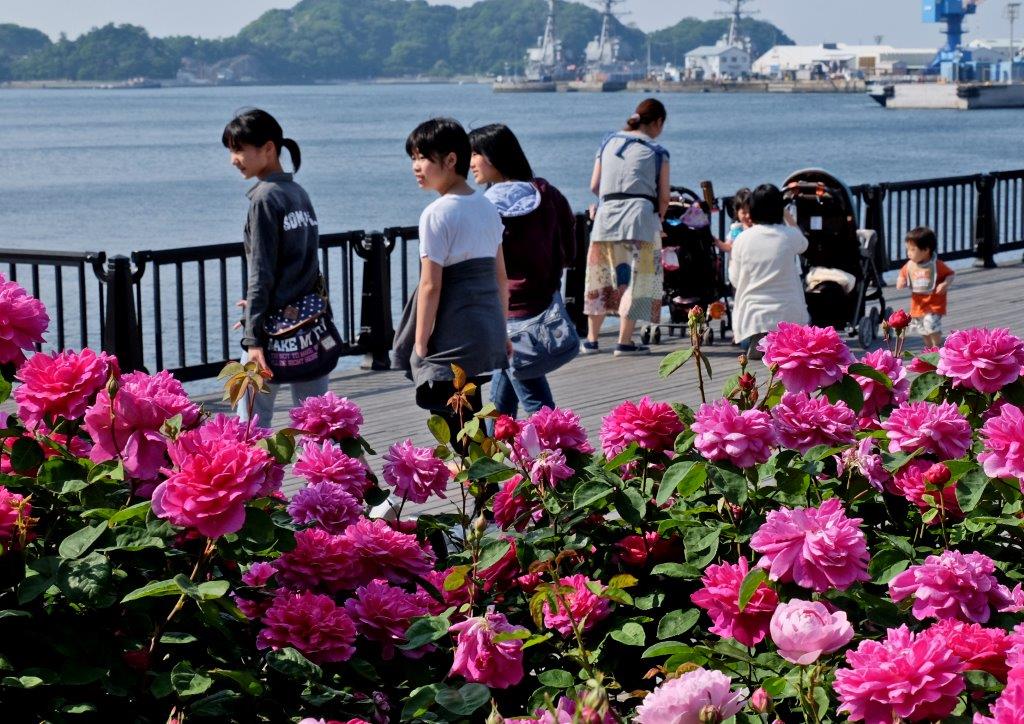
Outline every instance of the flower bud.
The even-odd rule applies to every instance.
[[[925,471],[923,478],[926,483],[937,488],[942,488],[948,483],[951,477],[950,471],[946,465],[942,463],[936,463]]]
[[[911,319],[908,313],[902,309],[898,309],[890,315],[887,321],[889,328],[898,331],[905,329],[910,323]]]
[[[501,415],[495,420],[494,429],[494,438],[499,440],[511,442],[520,431],[519,423],[513,418],[507,415]]]
[[[744,354],[738,355],[738,363],[741,368],[745,368],[748,364],[749,361],[747,356]]]
[[[738,380],[738,385],[741,390],[748,392],[756,387],[756,380],[754,376],[749,373],[743,373]]]
[[[688,315],[690,322],[698,322],[702,320],[704,315],[704,312],[702,307],[698,305],[695,305],[690,308]]]
[[[723,721],[723,718],[720,709],[714,705],[708,704],[703,707],[699,713],[698,719],[701,724],[718,724]]]
[[[759,714],[767,713],[770,709],[772,704],[772,698],[764,688],[760,686],[753,694],[750,698],[749,702],[752,710]]]
[[[488,524],[487,520],[484,515],[480,514],[473,522],[473,530],[478,534],[482,534],[486,529]]]

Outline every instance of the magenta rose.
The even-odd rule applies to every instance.
[[[431,496],[444,497],[451,474],[445,462],[436,456],[433,449],[416,447],[410,440],[391,445],[384,455],[383,477],[385,482],[392,487],[397,495],[414,503],[425,503]]]
[[[750,547],[763,555],[757,565],[768,570],[771,581],[792,581],[803,587],[820,592],[834,589],[845,590],[858,581],[870,580],[867,570],[869,556],[864,534],[860,529],[861,518],[848,518],[839,498],[824,501],[819,508],[780,509],[769,512],[766,521],[751,538]]]
[[[881,426],[886,432],[889,442],[889,452],[914,452],[920,449],[943,460],[957,459],[965,455],[970,448],[972,439],[971,426],[955,404],[945,402],[938,404],[925,401],[905,402],[895,409]]]
[[[0,553],[12,549],[20,549],[25,543],[31,520],[31,503],[23,496],[12,492],[0,484]]]
[[[703,403],[698,410],[691,428],[695,435],[694,445],[701,454],[713,461],[728,461],[741,468],[748,468],[766,461],[771,457],[772,449],[778,442],[778,435],[771,416],[762,410],[749,410],[741,412],[735,405],[724,399],[711,404]]]
[[[703,587],[691,595],[691,602],[706,610],[714,623],[710,631],[723,637],[735,639],[745,646],[753,646],[762,640],[768,632],[773,613],[779,601],[778,596],[771,587],[761,581],[745,608],[741,611],[739,607],[740,586],[750,570],[746,557],[740,557],[737,564],[708,565],[702,578]]]
[[[264,615],[262,622],[264,627],[258,634],[256,644],[258,649],[279,649],[291,646],[316,663],[327,663],[347,661],[355,652],[356,629],[348,615],[328,596],[307,592],[300,593],[280,592]]]
[[[983,553],[965,553],[947,550],[938,556],[928,556],[923,564],[912,566],[889,582],[890,597],[896,602],[913,596],[912,614],[920,621],[932,617],[940,620],[950,618],[968,622],[987,623],[993,609],[999,610],[1012,602],[1009,590],[998,582],[994,575],[996,563]]]
[[[988,419],[982,426],[981,435],[985,451],[978,455],[978,460],[983,466],[986,475],[993,478],[1008,477],[1017,478],[1024,486],[1024,412],[1017,406],[1008,403],[1001,406],[998,414]]]
[[[539,446],[544,449],[572,450],[584,454],[592,453],[594,449],[588,439],[586,431],[581,425],[579,416],[569,409],[543,407],[520,425],[520,433],[527,424],[534,429]]]
[[[557,607],[553,610],[549,602],[543,603],[543,619],[545,627],[556,631],[563,636],[571,636],[573,632],[573,621],[586,632],[611,613],[611,602],[594,593],[588,586],[592,581],[582,574],[577,574],[561,578],[559,582],[560,586],[573,589],[572,592],[559,593]]]
[[[41,344],[50,321],[43,303],[30,295],[16,282],[8,281],[0,276],[0,364],[12,363],[19,367],[25,360],[24,352],[33,350],[37,344]]]
[[[340,441],[358,436],[363,420],[363,415],[358,405],[329,391],[322,396],[310,397],[304,400],[301,405],[291,410],[290,415],[294,427],[302,432],[305,437],[318,441],[331,440]]]
[[[822,328],[782,322],[759,343],[758,349],[764,353],[763,361],[766,366],[776,368],[776,374],[788,391],[810,393],[838,382],[844,375],[848,366],[854,361],[854,357],[833,327]]]
[[[237,442],[222,441],[218,444],[206,446],[202,453],[180,461],[178,470],[167,470],[167,479],[155,488],[152,498],[152,510],[155,515],[177,526],[195,529],[202,535],[213,538],[237,532],[245,523],[245,505],[265,487],[268,471],[273,464],[273,459],[265,450]]]
[[[36,354],[21,366],[15,376],[23,383],[13,391],[20,418],[30,430],[59,418],[74,420],[81,418],[94,397],[106,384],[110,376],[118,374],[117,359],[103,352],[98,354],[89,349],[85,349],[80,352],[67,351],[49,354]]]
[[[897,629],[889,629],[884,641],[864,640],[856,650],[846,651],[848,668],[837,669],[834,688],[841,702],[840,710],[847,713],[850,721],[881,722],[910,721],[935,721],[943,719],[952,713],[965,686],[962,672],[962,660],[952,652],[942,638],[912,633],[905,625]]]
[[[781,656],[792,663],[800,665],[809,665],[825,654],[833,653],[849,643],[854,633],[844,611],[832,612],[822,603],[794,599],[778,606],[772,616],[770,624],[770,634]]]
[[[677,413],[669,404],[662,402],[653,402],[645,395],[638,404],[627,400],[610,412],[602,421],[600,436],[603,450],[608,459],[612,459],[634,442],[640,449],[651,452],[659,453],[673,450],[676,437],[683,431],[684,426]]]
[[[471,618],[451,626],[450,631],[457,634],[455,657],[448,676],[459,675],[472,683],[479,683],[494,689],[502,689],[517,685],[524,677],[522,645],[522,638],[508,638],[498,641],[496,636],[503,635],[526,633],[526,629],[509,624],[504,614],[494,612],[493,607],[483,616]]]
[[[293,472],[306,480],[309,484],[327,483],[339,486],[356,499],[361,500],[371,484],[369,479],[366,465],[362,460],[348,456],[337,443],[327,440],[318,443],[316,440],[307,440],[303,444],[298,458],[293,467]]]
[[[952,378],[954,386],[961,386],[984,393],[994,393],[1020,378],[1024,360],[1024,342],[1004,328],[989,329],[985,328],[973,328],[953,332],[946,340],[939,352],[938,374]]]
[[[376,580],[356,589],[355,594],[345,602],[345,610],[357,625],[357,630],[362,637],[380,644],[382,659],[391,660],[400,646],[406,643],[406,633],[413,619],[429,614],[430,597],[423,592],[409,593],[382,580]],[[408,658],[420,658],[426,652],[422,649],[402,650],[402,654]]]
[[[166,421],[178,415],[182,415],[182,428],[190,428],[198,420],[199,408],[189,399],[180,382],[165,370],[154,375],[138,372],[122,375],[112,402],[110,394],[106,389],[100,390],[94,405],[85,413],[85,428],[95,443],[89,456],[94,463],[117,459],[123,460],[125,471],[132,478],[144,480],[154,479],[166,461],[167,439],[159,431]]]
[[[901,404],[907,400],[910,384],[906,368],[888,349],[883,348],[866,353],[861,360],[862,363],[875,369],[890,379],[893,384],[890,388],[874,379],[856,374],[852,375],[860,387],[864,398],[864,403],[859,415],[859,423],[862,427],[875,426],[880,414],[890,406]]]
[[[811,449],[819,445],[837,446],[851,443],[854,439],[854,433],[857,422],[855,413],[842,401],[831,403],[824,397],[811,398],[805,393],[787,392],[771,412],[782,445],[805,454]]]

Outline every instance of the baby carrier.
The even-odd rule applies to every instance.
[[[784,184],[784,198],[794,211],[797,223],[808,240],[808,248],[802,259],[805,282],[805,294],[812,325],[831,326],[859,337],[860,344],[867,349],[877,337],[880,321],[886,311],[880,275],[874,262],[877,237],[873,231],[858,229],[852,194],[844,184],[828,173],[819,169],[806,169],[792,174]]]

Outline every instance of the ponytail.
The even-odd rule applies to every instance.
[[[297,172],[301,165],[301,153],[297,142],[289,138],[282,138],[280,145],[288,151],[291,159],[294,171]]]
[[[638,130],[641,126],[650,125],[659,121],[663,121],[668,116],[665,107],[659,100],[652,98],[648,98],[641,102],[637,107],[635,111],[627,120],[624,130],[631,131]]]
[[[279,155],[283,147],[288,150],[295,171],[299,170],[301,163],[301,154],[298,144],[290,138],[284,138],[281,126],[273,116],[263,110],[254,108],[241,111],[226,125],[222,135],[222,144],[235,152],[245,145],[260,147],[272,141]]]

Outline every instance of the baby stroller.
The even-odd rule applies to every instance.
[[[672,197],[663,223],[662,260],[664,276],[663,285],[663,303],[669,307],[670,324],[651,325],[641,332],[642,343],[660,342],[662,328],[672,334],[685,334],[690,308],[700,305],[706,312],[712,303],[722,301],[726,295],[723,260],[716,247],[710,225],[710,208],[689,188],[672,186]],[[719,325],[719,336],[723,336],[731,328],[728,305]],[[710,329],[704,340],[704,344],[713,344],[714,336]]]
[[[883,294],[881,277],[874,262],[877,239],[875,232],[857,228],[856,213],[851,192],[841,181],[821,169],[806,169],[793,174],[786,180],[783,191],[786,202],[794,207],[797,223],[808,240],[809,246],[802,259],[805,281],[805,295],[812,325],[831,326],[857,337],[865,349],[877,339],[881,318],[888,315]]]

